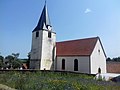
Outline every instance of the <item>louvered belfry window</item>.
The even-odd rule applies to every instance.
[[[36,35],[36,37],[39,37],[39,32],[37,30]]]
[[[51,32],[49,30],[48,34],[48,38],[51,38]]]

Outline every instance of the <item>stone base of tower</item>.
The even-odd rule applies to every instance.
[[[40,59],[31,59],[30,62],[30,66],[29,64],[30,68],[31,69],[40,69]]]
[[[30,60],[30,69],[34,69],[45,70],[54,70],[54,66],[52,61],[48,60],[44,60],[44,62],[40,62],[42,61],[39,59],[34,59]]]
[[[41,61],[41,65],[40,70],[53,70],[53,61],[49,59],[42,59]]]

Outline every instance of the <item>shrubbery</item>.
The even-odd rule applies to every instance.
[[[0,76],[0,83],[3,84],[4,84],[13,88],[20,90],[110,90],[108,89],[113,90],[119,90],[120,88],[120,84],[115,83],[111,82],[99,81],[92,79],[95,77],[81,74],[66,73],[54,72],[42,72],[38,71],[40,72],[9,72],[1,73]]]

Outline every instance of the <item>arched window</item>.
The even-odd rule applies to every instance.
[[[74,71],[78,71],[78,60],[76,58],[74,61]]]
[[[99,66],[98,71],[99,75],[101,72],[101,68]]]
[[[65,59],[62,59],[62,70],[65,70]]]

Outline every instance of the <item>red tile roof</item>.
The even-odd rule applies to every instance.
[[[90,38],[75,40],[65,41],[61,42],[57,42],[56,44],[56,48],[57,56],[87,56],[91,55],[92,52],[95,46],[97,41],[99,38],[100,37],[92,37],[94,38]]]

